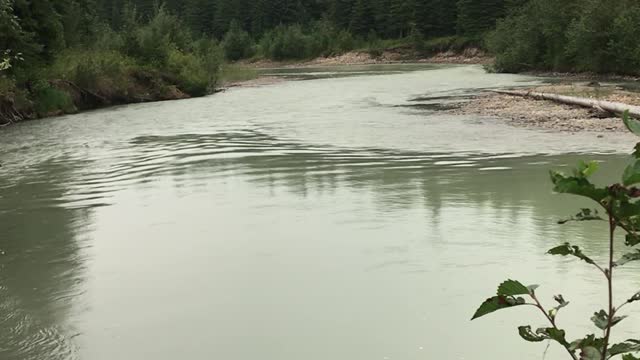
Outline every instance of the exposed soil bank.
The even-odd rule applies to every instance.
[[[323,57],[310,60],[293,62],[289,61],[275,61],[262,59],[258,60],[244,61],[239,62],[238,64],[258,68],[295,68],[321,66],[356,65],[392,64],[407,63],[438,63],[461,64],[491,64],[493,59],[480,50],[475,48],[469,48],[460,53],[450,51],[436,54],[431,56],[422,56],[406,49],[398,48],[399,49],[386,50],[377,56],[369,52],[361,51],[353,51],[341,55],[328,57]]]
[[[17,92],[0,97],[0,126],[5,126],[22,121],[74,113],[85,110],[91,110],[116,105],[159,101],[184,99],[192,96],[178,88],[173,80],[158,73],[143,71],[137,71],[130,74],[129,88],[116,90],[107,83],[101,85],[98,91],[92,91],[65,80],[55,80],[49,81],[49,86],[57,91],[70,101],[68,105],[54,110],[43,110],[33,101],[27,99],[25,95]]]
[[[449,110],[452,114],[467,115],[477,115],[507,119],[511,125],[556,131],[571,132],[585,131],[596,132],[626,132],[625,126],[620,118],[611,114],[575,106],[560,104],[550,101],[527,98],[491,93],[486,93],[473,98],[470,102],[461,103],[453,109]],[[622,87],[614,85],[602,85],[598,83],[573,83],[531,88],[527,90],[612,101],[633,105],[640,105],[640,93],[628,91]]]

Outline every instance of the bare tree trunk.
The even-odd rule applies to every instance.
[[[574,105],[608,112],[619,115],[623,114],[625,111],[629,111],[629,116],[636,118],[640,118],[640,107],[616,102],[603,101],[577,97],[560,95],[548,93],[522,91],[510,90],[492,90],[492,92],[514,96],[529,97],[540,100],[547,100],[565,104]]]

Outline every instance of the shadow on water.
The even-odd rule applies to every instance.
[[[72,209],[61,206],[67,189],[67,181],[73,177],[74,169],[61,159],[41,163],[27,172],[18,180],[0,175],[0,252],[0,351],[0,358],[9,360],[72,359],[78,358],[73,339],[74,333],[68,318],[73,303],[77,302],[84,279],[84,265],[79,235],[90,221],[91,212],[87,209]]]

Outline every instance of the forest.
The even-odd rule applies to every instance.
[[[640,5],[636,0],[348,0],[135,0],[0,0],[0,112],[6,118],[35,117],[113,104],[201,96],[212,92],[219,83],[221,64],[247,58],[264,58],[276,60],[295,60],[334,55],[354,50],[367,51],[374,54],[393,46],[409,48],[416,57],[425,57],[441,51],[461,51],[468,47],[482,48],[495,58],[494,71],[517,72],[531,70],[580,71],[603,73],[637,74],[640,64]]]

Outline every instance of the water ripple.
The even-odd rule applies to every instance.
[[[373,172],[392,171],[398,176],[404,172],[409,178],[446,171],[462,171],[466,168],[478,167],[482,171],[508,169],[503,163],[518,158],[513,154],[473,155],[463,154],[408,152],[383,149],[340,148],[305,144],[281,140],[253,130],[241,130],[207,134],[187,134],[164,136],[139,136],[121,144],[112,144],[115,148],[80,154],[69,153],[49,159],[23,174],[29,179],[24,186],[31,187],[29,193],[34,193],[33,188],[42,188],[36,197],[31,198],[23,205],[28,207],[59,206],[71,208],[89,208],[109,205],[109,200],[114,192],[169,175],[219,177],[228,176],[230,172],[255,178],[276,176],[285,179],[289,176],[303,173],[307,176],[329,176],[361,181],[364,176],[376,176]],[[59,187],[44,186],[53,174],[61,183]],[[3,183],[0,178],[0,188],[11,188],[11,183]]]

